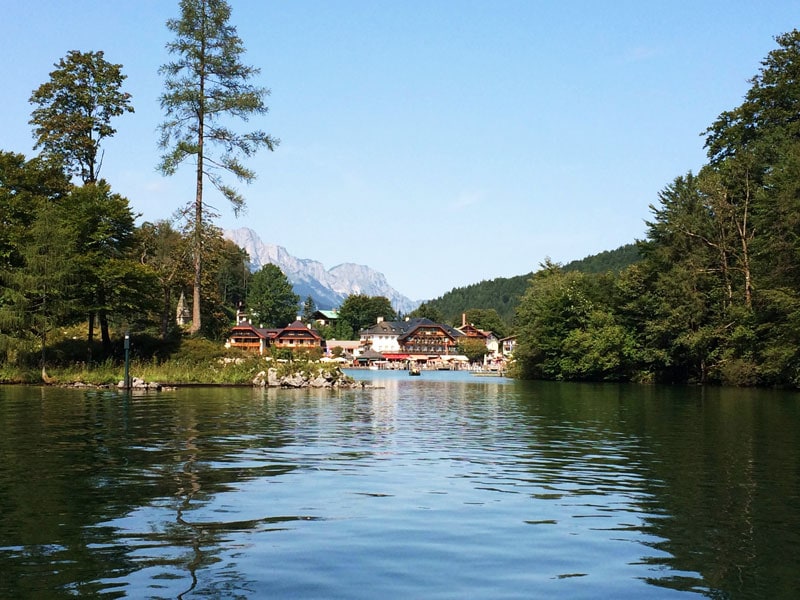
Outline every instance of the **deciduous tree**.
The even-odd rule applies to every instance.
[[[488,354],[488,350],[483,340],[475,338],[468,338],[460,338],[457,342],[458,353],[466,356],[470,363],[477,363],[482,361],[484,357]]]
[[[356,336],[363,329],[375,324],[380,317],[388,321],[394,320],[396,314],[389,299],[383,296],[369,296],[362,294],[352,294],[345,299],[339,310],[339,323],[347,324]]]
[[[56,69],[50,73],[50,80],[37,88],[30,97],[30,102],[38,107],[33,110],[30,123],[34,128],[37,148],[41,148],[45,154],[59,157],[70,173],[79,176],[84,183],[97,182],[102,163],[101,142],[117,131],[110,125],[113,118],[134,110],[131,104],[131,96],[121,89],[126,76],[122,74],[122,65],[110,63],[105,60],[103,51],[81,52],[72,50],[55,65]]]
[[[128,253],[133,245],[134,217],[127,199],[112,192],[110,186],[102,180],[96,183],[88,183],[74,189],[67,200],[70,209],[66,213],[64,226],[68,228],[74,238],[77,251],[75,261],[81,275],[82,305],[88,317],[88,342],[90,349],[93,342],[95,317],[99,320],[103,349],[107,353],[112,349],[109,327],[109,315],[115,312],[117,307],[112,301],[112,297],[128,302],[120,293],[120,286],[126,287],[138,297],[142,287],[134,282],[125,285],[123,272],[133,275],[137,269],[124,263],[136,260]]]
[[[185,283],[189,283],[188,274],[191,270],[190,247],[188,240],[167,221],[162,220],[154,223],[144,222],[137,232],[136,245],[139,262],[150,270],[158,282],[160,290],[159,328],[162,340],[168,336],[173,320],[173,296],[178,293]]]

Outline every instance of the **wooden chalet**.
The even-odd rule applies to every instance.
[[[237,324],[232,329],[226,346],[235,348],[239,348],[263,355],[268,348],[288,348],[292,350],[309,350],[315,347],[323,348],[324,344],[322,337],[314,330],[309,328],[299,320],[281,329],[274,329],[258,328],[254,326],[250,322],[244,321]]]
[[[466,322],[466,313],[462,313],[462,325],[456,329],[469,339],[479,340],[484,343],[491,354],[496,354],[500,347],[499,342],[493,332],[477,328],[472,324]]]
[[[468,338],[480,339],[482,341],[486,341],[491,333],[486,331],[481,330],[471,324],[465,324],[458,328],[457,329],[464,334]]]
[[[511,356],[516,348],[517,340],[517,336],[515,335],[500,339],[500,343],[501,351],[504,356]]]
[[[239,348],[248,351],[263,354],[270,345],[270,338],[274,335],[277,330],[273,329],[258,328],[247,321],[242,321],[233,327],[226,345],[228,347]]]
[[[401,351],[413,355],[446,355],[457,354],[457,342],[464,334],[449,326],[437,323],[425,318],[409,320],[405,331],[397,339]]]
[[[302,321],[298,319],[294,322],[286,327],[277,331],[271,341],[273,346],[277,348],[288,348],[294,350],[309,350],[313,348],[324,348],[324,342],[321,336],[314,330],[305,325]]]
[[[334,325],[337,321],[339,317],[338,315],[338,311],[334,310],[316,310],[311,316],[311,320],[321,326]]]

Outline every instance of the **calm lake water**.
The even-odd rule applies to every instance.
[[[0,387],[0,598],[419,598],[796,598],[800,590],[800,395],[766,391],[513,382],[503,378],[477,378],[464,373],[425,372],[418,379],[399,373],[360,371],[354,376],[373,379],[378,388],[338,391],[200,388],[130,396],[114,391],[83,391],[30,387]]]

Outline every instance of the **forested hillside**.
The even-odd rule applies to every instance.
[[[600,275],[569,271],[549,263],[535,273],[518,307],[516,363],[519,377],[564,380],[612,380],[800,387],[800,121],[800,32],[795,31],[776,37],[778,46],[764,60],[741,105],[724,112],[704,131],[708,160],[698,173],[687,172],[666,185],[652,206],[645,239],[638,245],[642,260],[616,274]]]
[[[568,271],[576,271],[584,273],[603,273],[612,272],[617,273],[639,261],[641,257],[638,249],[636,245],[632,243],[620,247],[614,250],[605,251],[582,259],[573,261],[563,266],[563,270]]]
[[[464,311],[471,309],[494,309],[507,325],[512,326],[516,309],[533,275],[533,272],[508,278],[502,277],[484,281],[451,290],[439,298],[430,301],[426,304],[441,315],[446,322],[453,324],[460,324],[461,316]],[[563,266],[563,270],[593,273],[618,272],[639,260],[639,254],[635,244],[628,244],[616,249],[604,252],[571,262]]]

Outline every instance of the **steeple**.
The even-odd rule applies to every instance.
[[[192,314],[186,303],[184,292],[182,291],[177,305],[176,316],[176,321],[177,325],[182,327],[190,324],[192,320],[191,318]]]

